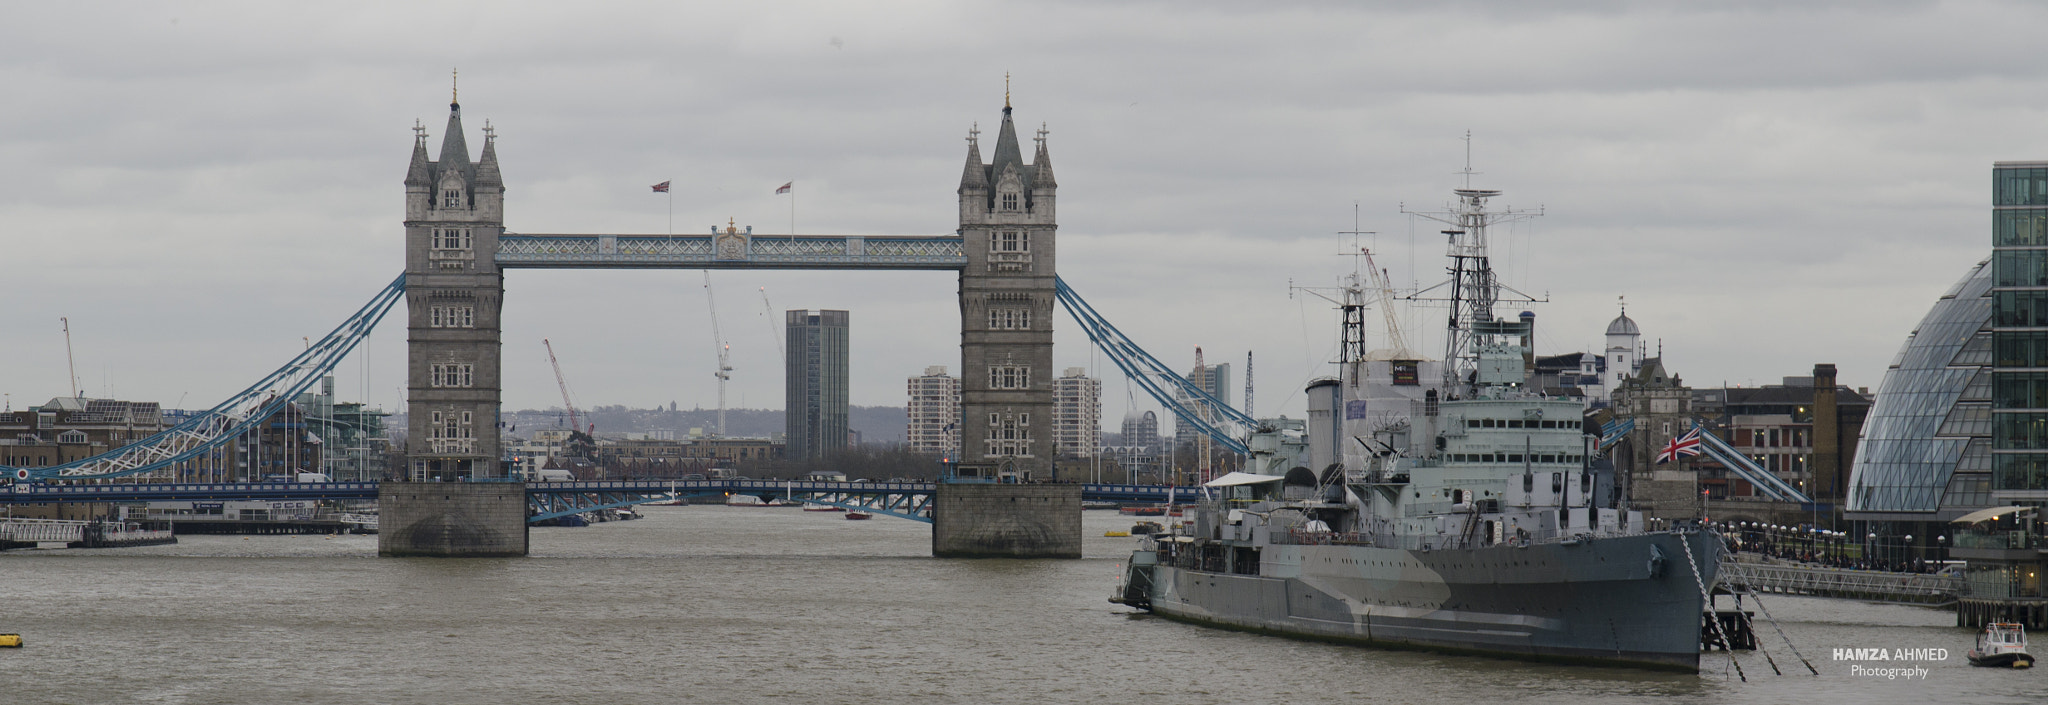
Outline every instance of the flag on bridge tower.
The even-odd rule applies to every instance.
[[[669,193],[671,181],[664,181],[651,187],[653,192],[658,193]]]
[[[791,192],[793,185],[793,180],[777,188],[775,192],[777,195],[789,193]]]
[[[1697,456],[1701,454],[1700,427],[1695,426],[1688,433],[1672,439],[1656,458],[1656,464],[1663,464],[1679,458]]]

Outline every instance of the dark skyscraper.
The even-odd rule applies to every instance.
[[[792,461],[822,458],[848,445],[849,366],[848,312],[839,310],[792,310],[786,312],[787,337],[786,384],[786,457]]]

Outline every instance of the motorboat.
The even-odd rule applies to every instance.
[[[873,514],[855,511],[848,511],[845,515],[845,519],[850,520],[867,520],[872,518]]]
[[[1994,622],[1986,625],[1983,631],[1979,634],[1976,647],[1967,653],[1968,662],[1974,666],[1989,667],[2030,668],[2035,658],[2027,653],[2024,627],[2017,623]]]

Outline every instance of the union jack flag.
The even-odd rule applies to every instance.
[[[658,184],[652,185],[652,191],[658,193],[669,193],[671,181],[665,181]]]
[[[1696,425],[1687,433],[1671,440],[1656,459],[1656,464],[1663,464],[1679,458],[1696,456],[1701,454],[1700,428]]]

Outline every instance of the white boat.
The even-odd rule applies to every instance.
[[[1979,635],[1976,647],[1967,653],[1967,659],[1973,666],[2027,668],[2033,666],[2034,658],[2026,652],[2026,640],[2023,626],[2016,623],[1989,623]]]

